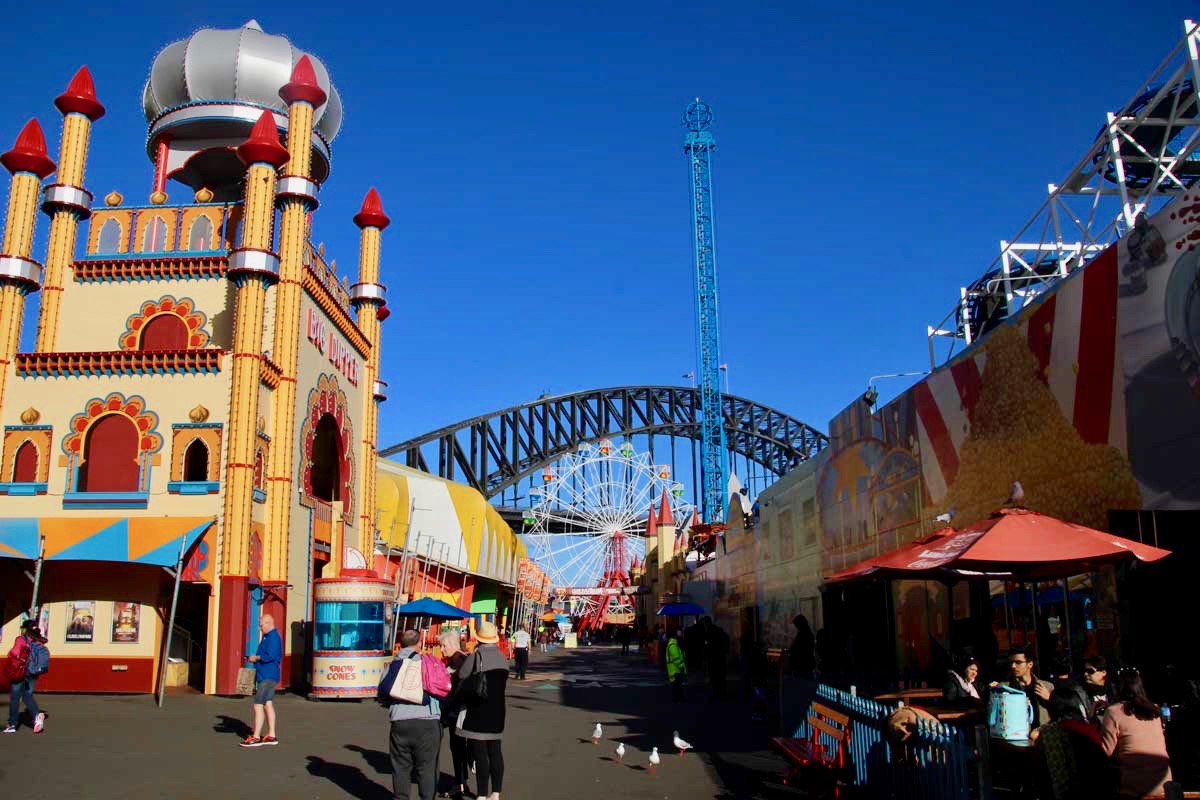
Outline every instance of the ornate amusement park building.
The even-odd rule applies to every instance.
[[[63,115],[60,151],[52,160],[37,120],[30,120],[0,162],[12,174],[0,260],[0,494],[4,495],[0,532],[0,630],[7,641],[15,636],[20,611],[41,604],[41,622],[56,656],[44,689],[148,692],[157,686],[178,564],[182,566],[172,655],[191,668],[190,682],[208,692],[231,693],[262,614],[272,612],[285,639],[284,683],[298,680],[306,669],[317,581],[369,577],[377,545],[376,417],[387,386],[379,378],[381,323],[388,314],[380,272],[380,234],[390,223],[373,188],[353,221],[362,230],[357,274],[344,278],[308,236],[343,111],[324,64],[251,22],[239,30],[201,30],[159,52],[143,92],[153,183],[146,203],[110,193],[95,204],[84,180],[91,126],[106,113],[85,66],[54,103]],[[505,525],[482,512],[451,564],[464,575],[455,600],[469,600],[467,572],[512,583],[519,546]],[[381,475],[391,530],[408,521],[411,477],[397,468]],[[32,249],[39,208],[49,221],[48,249],[41,264]],[[23,325],[37,325],[34,352],[17,352]],[[30,293],[42,292],[38,318],[23,315]]]

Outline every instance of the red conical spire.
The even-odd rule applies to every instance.
[[[22,129],[17,138],[12,149],[0,155],[0,164],[14,174],[18,172],[28,172],[37,175],[40,179],[44,179],[55,171],[57,165],[48,157],[44,133],[36,118],[31,118]]]
[[[280,142],[272,110],[264,110],[252,129],[249,136],[237,150],[240,159],[246,164],[265,163],[277,168],[283,166],[289,159],[289,152]]]
[[[58,96],[53,103],[65,115],[69,113],[79,113],[87,117],[94,122],[105,114],[105,108],[97,99],[92,75],[86,66],[81,66],[68,85],[64,93]]]
[[[279,96],[289,104],[299,101],[308,102],[315,110],[327,101],[327,94],[319,85],[309,56],[304,55],[294,65],[289,82],[283,85],[279,91]]]
[[[646,532],[646,537],[657,537],[658,523],[653,502],[649,509]]]
[[[353,218],[354,223],[360,228],[373,227],[383,230],[390,224],[390,220],[383,210],[381,199],[376,189],[372,186],[367,193],[359,212]]]
[[[660,510],[659,515],[659,524],[666,525],[674,526],[673,514],[670,505],[668,494],[665,488],[662,493]]]

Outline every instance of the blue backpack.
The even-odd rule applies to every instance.
[[[30,646],[26,670],[28,675],[32,677],[36,677],[48,672],[50,663],[50,652],[44,643],[35,640],[30,642]]]

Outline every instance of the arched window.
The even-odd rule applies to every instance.
[[[254,488],[261,490],[264,488],[264,475],[265,471],[264,454],[262,447],[256,449],[254,465]]]
[[[151,318],[142,328],[138,349],[145,351],[172,350],[188,350],[189,338],[189,332],[186,322],[180,317],[173,313],[161,313]]]
[[[143,252],[158,252],[163,250],[165,246],[166,234],[166,223],[160,216],[153,216],[144,228],[143,241]]]
[[[122,235],[122,227],[119,221],[114,218],[110,218],[102,225],[98,240],[97,252],[102,253],[116,253],[120,251]]]
[[[208,250],[213,249],[213,224],[207,215],[201,215],[195,218],[190,230],[188,249],[193,251]]]
[[[108,414],[98,418],[89,429],[84,446],[84,459],[79,468],[76,492],[134,492],[139,490],[139,432],[134,422],[124,414]]]
[[[209,452],[207,446],[199,439],[195,439],[188,446],[184,454],[183,473],[183,481],[188,482],[202,482],[208,480],[208,470]]]
[[[341,479],[339,466],[341,461],[339,429],[333,415],[325,414],[319,420],[316,427],[312,448],[311,484],[313,497],[328,502],[340,500],[340,491]]]
[[[37,449],[32,441],[26,440],[17,450],[15,455],[12,473],[12,483],[35,483],[37,476],[38,456]]]

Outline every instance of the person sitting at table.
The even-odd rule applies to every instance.
[[[1034,658],[1029,647],[1016,647],[1009,652],[1010,678],[1007,685],[1012,688],[1018,689],[1026,693],[1032,706],[1036,711],[1031,728],[1035,728],[1049,721],[1049,714],[1047,705],[1054,687],[1052,683],[1039,679],[1034,672]],[[1000,686],[999,682],[992,682],[989,687]]]
[[[1101,742],[1106,755],[1115,757],[1120,773],[1118,796],[1123,800],[1163,794],[1165,783],[1172,780],[1172,776],[1163,727],[1157,706],[1147,698],[1141,676],[1136,669],[1122,669],[1118,674],[1111,703],[1105,712],[1101,726]]]
[[[1039,795],[1051,800],[1100,800],[1113,797],[1114,779],[1106,765],[1106,758],[1098,732],[1084,717],[1077,694],[1072,687],[1058,687],[1052,692],[1048,705],[1050,722],[1032,731],[1031,740],[1035,742],[1046,768],[1043,778],[1045,790]]]
[[[1108,681],[1107,661],[1103,656],[1095,655],[1084,660],[1084,688],[1089,698],[1088,716],[1092,722],[1099,724],[1112,697],[1112,689]]]
[[[954,669],[948,670],[946,680],[943,687],[943,698],[947,706],[963,708],[974,708],[982,705],[982,697],[977,680],[980,672],[979,663],[973,656],[961,655],[955,659],[956,665]]]

